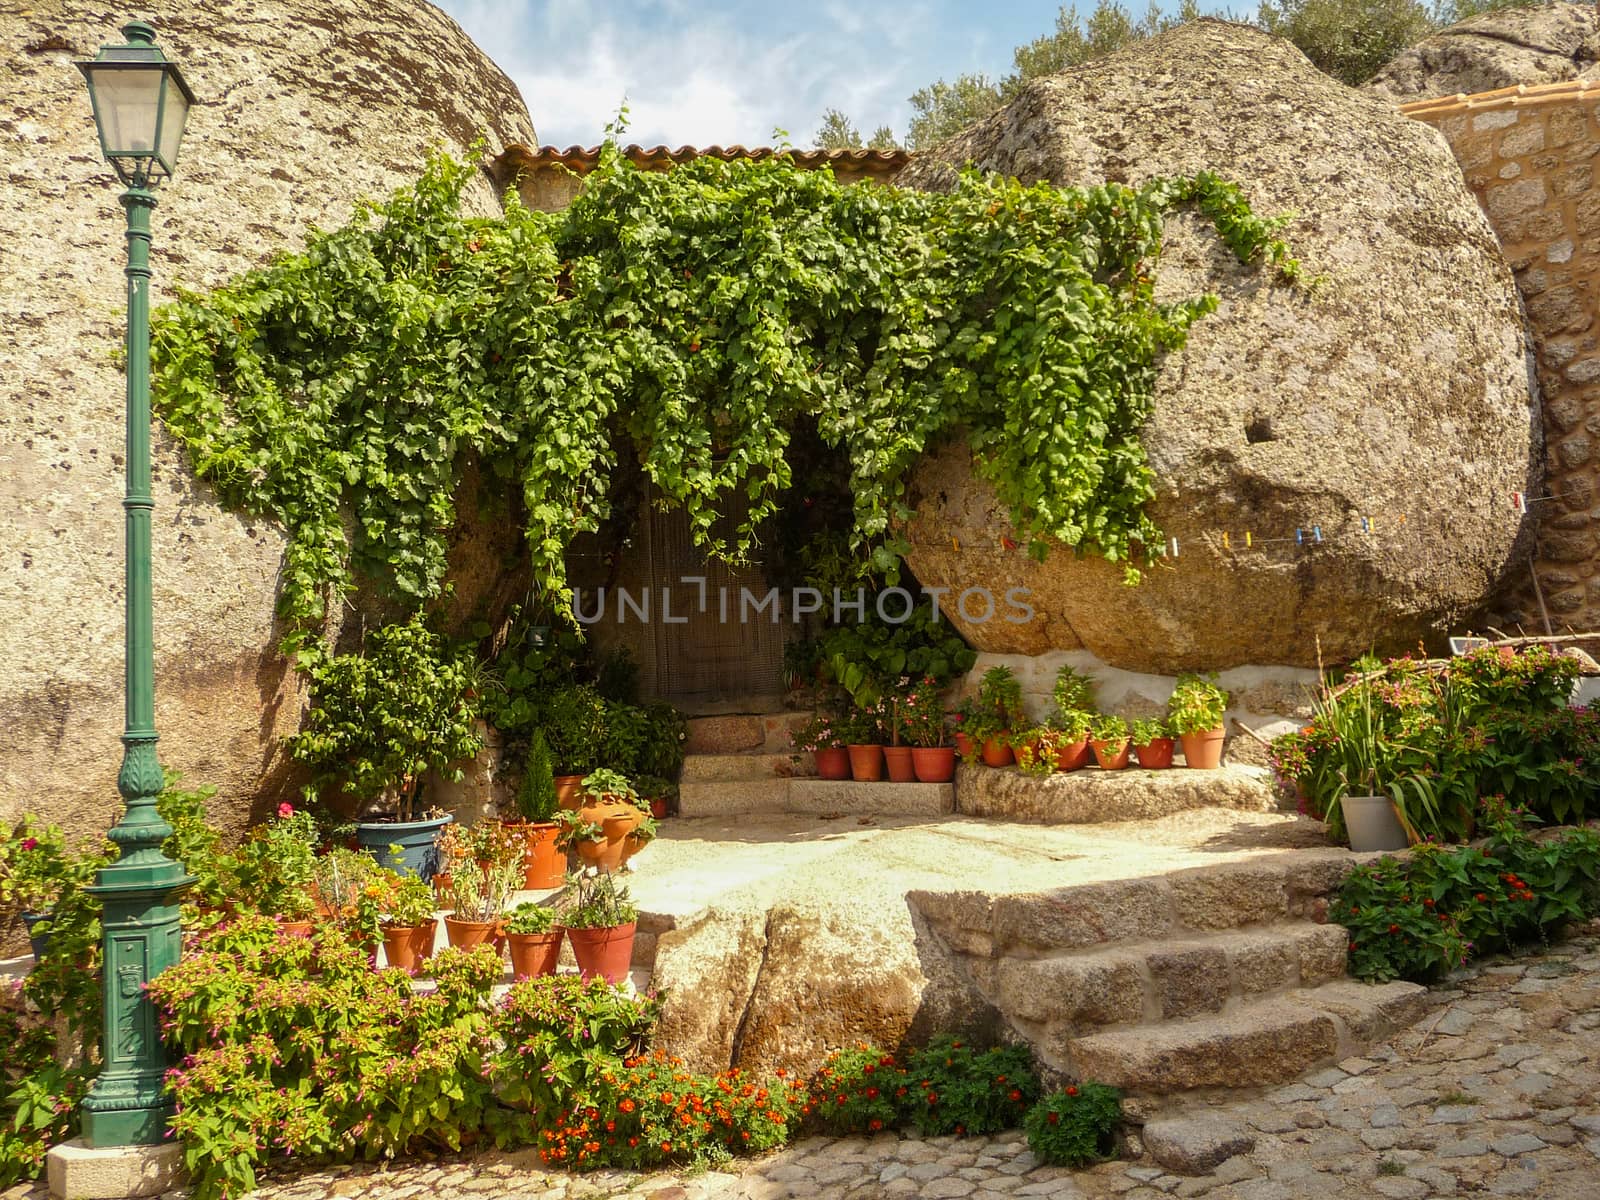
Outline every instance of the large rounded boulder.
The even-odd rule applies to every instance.
[[[1214,291],[1220,308],[1191,327],[1187,347],[1165,358],[1144,440],[1158,483],[1150,513],[1178,547],[1129,588],[1119,566],[1058,547],[1037,564],[1006,533],[1006,515],[960,443],[929,456],[914,473],[909,565],[922,583],[952,589],[944,607],[979,650],[1031,654],[1085,648],[1117,667],[1162,672],[1253,664],[1314,665],[1320,653],[1333,661],[1435,635],[1471,616],[1524,551],[1511,493],[1527,490],[1541,451],[1520,306],[1509,270],[1443,139],[1381,98],[1345,87],[1314,68],[1293,46],[1250,27],[1205,19],[1072,71],[1031,83],[1005,108],[910,164],[899,183],[947,188],[962,165],[1063,185],[1107,179],[1131,183],[1210,169],[1239,183],[1259,213],[1293,214],[1283,233],[1314,283],[1297,289],[1235,262],[1204,223],[1183,215],[1169,222],[1157,293],[1166,300]],[[972,594],[963,617],[956,596],[976,587],[999,599],[1008,588],[1028,588],[1033,620],[1001,601],[986,622],[987,598]]]
[[[1364,86],[1400,101],[1477,93],[1520,85],[1535,85],[1596,78],[1600,71],[1600,11],[1592,4],[1555,3],[1496,9],[1444,29],[1402,52]]]
[[[6,91],[0,110],[6,172],[0,186],[0,241],[7,249],[7,285],[0,295],[0,608],[0,710],[0,818],[34,810],[85,834],[106,828],[119,803],[115,786],[122,720],[123,386],[119,354],[124,330],[123,219],[113,174],[101,160],[84,83],[71,63],[120,38],[113,11],[77,0],[40,0],[0,12]],[[177,287],[208,288],[303,242],[308,226],[337,227],[363,197],[380,197],[415,178],[433,147],[464,156],[481,136],[491,156],[509,142],[531,142],[535,134],[517,89],[447,16],[429,4],[402,0],[291,0],[265,8],[238,0],[177,0],[160,6],[156,33],[197,94],[175,181],[163,189],[154,222],[155,302]],[[158,431],[155,450],[155,612],[158,722],[163,760],[194,782],[220,785],[234,824],[250,803],[285,788],[276,735],[293,727],[300,706],[293,673],[276,651],[275,598],[284,542],[274,524],[224,511]],[[485,216],[501,210],[487,173],[470,190],[468,203]]]

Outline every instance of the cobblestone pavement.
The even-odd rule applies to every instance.
[[[1169,1196],[1232,1200],[1411,1200],[1478,1193],[1550,1200],[1597,1200],[1600,1191],[1600,928],[1538,955],[1485,961],[1432,996],[1433,1008],[1420,1022],[1371,1054],[1263,1094],[1191,1104],[1182,1112],[1161,1112],[1131,1138],[1131,1158],[1076,1172],[1037,1165],[1020,1134],[968,1139],[867,1138],[811,1139],[730,1172],[688,1176],[599,1173],[578,1177],[547,1173],[532,1153],[325,1171],[275,1180],[254,1193],[252,1200],[332,1200],[336,1197],[406,1200],[465,1195],[551,1200],[612,1196],[641,1200],[872,1200],[879,1197],[979,1200],[1020,1197],[1149,1200]]]

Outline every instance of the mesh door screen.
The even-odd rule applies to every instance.
[[[789,607],[773,601],[757,613],[754,606],[766,599],[768,586],[758,562],[738,567],[708,559],[692,541],[686,514],[681,509],[662,509],[650,503],[645,520],[648,577],[652,578],[653,603],[661,606],[664,590],[668,602],[652,615],[653,663],[646,667],[641,683],[659,697],[686,709],[757,705],[763,710],[782,692],[782,657]],[[727,537],[743,514],[744,498],[729,496],[716,532]]]

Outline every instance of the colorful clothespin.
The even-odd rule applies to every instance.
[[[1313,527],[1314,541],[1319,544],[1323,541],[1321,529],[1319,525],[1314,525]]]
[[[1224,549],[1231,549],[1230,536],[1229,532],[1223,531],[1221,535],[1222,545]]]
[[[1169,552],[1171,557],[1177,557],[1179,553],[1179,543],[1178,538],[1174,537],[1169,540]]]
[[[1298,526],[1295,531],[1295,540],[1297,545],[1304,545],[1304,537],[1303,530]]]
[[[1372,533],[1372,522],[1365,516],[1360,517],[1362,530],[1365,533]]]
[[[1512,491],[1512,502],[1514,510],[1520,514],[1527,514],[1527,499],[1525,493],[1518,491]]]
[[[1247,548],[1251,547],[1253,542],[1253,533],[1248,530],[1245,534],[1245,544]]]

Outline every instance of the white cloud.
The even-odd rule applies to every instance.
[[[483,0],[444,0],[444,6],[520,86],[542,141],[555,145],[594,144],[625,98],[630,111],[626,140],[649,145],[770,144],[775,129],[785,129],[795,145],[808,145],[826,107],[839,107],[866,131],[886,122],[902,131],[910,110],[904,98],[930,79],[924,56],[916,52],[932,26],[925,3],[884,10],[835,0],[821,9],[798,9],[788,29],[769,12],[758,20],[736,6],[732,12],[685,0],[627,5],[618,0],[546,0],[539,4]]]

